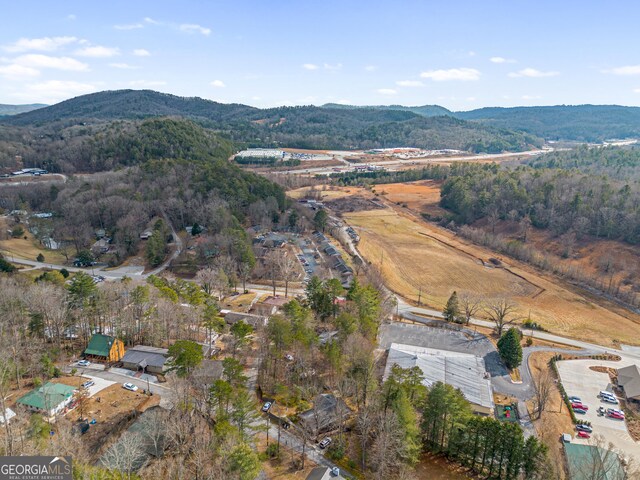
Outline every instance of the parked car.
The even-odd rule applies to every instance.
[[[593,431],[591,426],[583,424],[578,424],[577,423],[576,428],[578,431],[582,431],[590,433]]]
[[[334,477],[339,477],[340,475],[340,469],[337,467],[331,467],[331,475],[336,476]]]
[[[77,365],[81,367],[87,367],[91,365],[91,362],[87,360],[81,360],[77,362]]]
[[[607,411],[609,413],[613,413],[619,415],[621,415],[623,418],[625,415],[625,413],[621,410],[612,408],[608,408]]]
[[[286,354],[284,358],[288,361],[293,361],[294,359],[294,357],[290,354]]]
[[[579,408],[573,408],[574,413],[581,414],[586,414],[587,412],[586,410]]]
[[[591,435],[587,432],[583,431],[579,431],[577,435],[578,437],[582,438],[589,439]]]
[[[576,396],[570,396],[569,399],[570,403],[571,402],[581,403],[581,398]]]
[[[617,398],[613,396],[601,396],[601,401],[612,404],[618,404],[619,402]]]
[[[262,407],[262,412],[268,412],[272,405],[272,402],[265,402],[263,406]]]
[[[123,386],[123,388],[133,392],[136,392],[138,389],[139,388],[135,385],[131,383],[124,383]]]
[[[84,382],[81,386],[82,388],[87,389],[92,386],[96,384],[95,383],[93,380],[91,380]]]
[[[283,429],[288,430],[290,428],[291,424],[288,422],[282,422],[282,425],[281,425]]]
[[[605,414],[606,412],[604,407],[603,406],[599,406],[597,410],[598,415],[601,416]]]
[[[577,409],[575,408],[581,409],[587,411],[589,409],[587,405],[577,402],[575,402],[571,404],[572,406],[572,408]]]
[[[624,414],[623,414],[618,411],[611,409],[609,409],[606,414],[609,418],[620,420],[624,420],[625,418]]]
[[[322,449],[324,449],[327,447],[331,444],[332,440],[330,437],[326,437],[319,443],[319,447]]]

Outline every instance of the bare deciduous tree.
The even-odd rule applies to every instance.
[[[495,325],[498,336],[502,335],[505,326],[513,324],[517,320],[516,313],[516,306],[512,301],[504,297],[487,300],[485,307],[485,311]]]
[[[468,326],[472,317],[478,313],[482,308],[482,302],[481,298],[469,292],[462,292],[459,296],[459,305],[461,309],[464,314],[465,322]]]
[[[549,369],[543,369],[537,378],[533,378],[534,387],[535,387],[534,403],[537,419],[540,419],[547,406],[554,388],[554,379]]]

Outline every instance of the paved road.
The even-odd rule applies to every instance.
[[[121,374],[107,370],[105,371],[103,365],[97,364],[93,364],[88,367],[79,367],[75,364],[63,367],[64,373],[70,373],[72,369],[76,369],[79,375],[95,377],[121,384],[126,383],[131,383],[137,386],[142,390],[149,388],[152,394],[161,396],[160,405],[165,408],[170,408],[174,402],[172,389],[165,385],[151,383],[148,385],[146,381],[130,376]]]
[[[437,162],[465,162],[478,160],[502,159],[523,156],[529,156],[540,155],[552,150],[533,150],[522,152],[513,152],[498,154],[485,154],[443,157],[433,157],[409,159],[396,159],[378,162],[372,163],[377,166],[393,167],[398,166],[407,166],[422,165]],[[335,173],[333,167],[316,167],[303,170],[287,170],[272,172],[278,174],[307,174],[328,175]]]

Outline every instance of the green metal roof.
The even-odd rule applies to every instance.
[[[114,341],[114,338],[110,336],[99,334],[94,334],[91,339],[84,353],[90,355],[108,357],[112,346]]]
[[[71,397],[76,389],[73,387],[62,384],[49,382],[42,386],[32,390],[20,398],[17,403],[38,409],[47,411],[56,407]]]

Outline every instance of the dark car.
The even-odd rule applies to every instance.
[[[586,414],[587,412],[586,410],[579,408],[573,408],[574,413],[581,414]]]
[[[593,429],[590,426],[582,424],[578,424],[577,423],[576,428],[579,431],[583,431],[588,433],[592,433]]]

